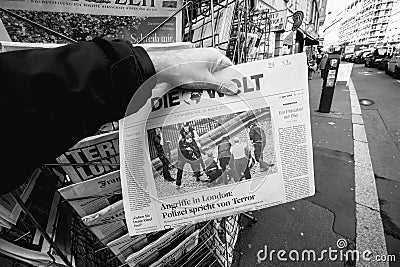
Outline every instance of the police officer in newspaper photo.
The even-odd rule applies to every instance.
[[[196,144],[198,148],[201,148],[201,144],[197,141],[199,140],[199,136],[196,130],[187,122],[186,121],[180,131],[180,135],[182,139],[185,139],[186,136],[190,134],[194,140],[193,140]],[[200,163],[203,171],[205,172],[206,170],[206,168],[203,160],[201,156],[200,158]],[[202,153],[203,153],[201,150],[199,151]]]
[[[162,169],[162,173],[165,180],[171,182],[176,180],[171,177],[170,171],[169,173],[170,163],[170,158],[167,153],[169,153],[168,143],[166,143],[163,137],[161,128],[156,128],[155,131],[155,135],[153,140],[157,156],[160,160],[163,166]]]
[[[197,182],[201,182],[200,178],[201,174],[200,169],[201,162],[202,162],[200,149],[194,139],[192,134],[188,134],[184,137],[179,140],[178,156],[178,160],[177,169],[178,167],[176,183],[177,189],[179,189],[182,183],[183,170],[186,163],[190,164],[191,168],[193,172]]]
[[[270,166],[270,165],[263,161],[263,152],[266,145],[266,135],[264,131],[256,121],[252,121],[248,123],[249,133],[249,137],[252,142],[254,149],[254,153],[255,159],[260,165],[260,171],[264,172],[267,171]]]

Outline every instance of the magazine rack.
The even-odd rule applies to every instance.
[[[196,44],[199,47],[216,47],[236,64],[245,63],[245,62],[268,58],[270,27],[270,21],[268,15],[268,10],[257,10],[252,6],[248,0],[200,0],[188,6],[184,15],[184,41],[189,41]]]

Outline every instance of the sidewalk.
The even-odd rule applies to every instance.
[[[343,85],[337,85],[335,91],[334,98],[330,114],[317,113],[321,91],[322,81],[318,74],[309,82],[310,92],[310,102],[313,142],[316,191],[315,196],[309,198],[262,210],[252,213],[259,221],[252,226],[247,219],[243,219],[244,228],[237,242],[234,266],[355,266],[354,262],[329,261],[326,253],[322,261],[295,262],[291,261],[283,262],[277,260],[277,251],[284,250],[288,253],[293,250],[297,250],[301,256],[302,251],[312,249],[316,252],[317,258],[321,255],[321,251],[331,249],[336,250],[338,239],[345,239],[346,246],[349,250],[355,248],[356,218],[353,149],[352,121],[349,88]],[[276,250],[272,263],[268,259],[264,261],[257,260],[257,253],[264,249],[266,245],[269,251]],[[288,259],[288,254],[284,255]]]

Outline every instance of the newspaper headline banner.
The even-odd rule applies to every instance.
[[[2,7],[4,8],[20,10],[33,11],[63,12],[84,14],[99,15],[128,16],[146,17],[149,16],[169,16],[182,7],[182,0],[106,0],[102,1],[84,0],[2,0]]]
[[[182,0],[105,0],[101,1],[85,0],[3,0],[1,5],[4,8],[15,10],[58,12],[63,12],[81,14],[96,15],[127,16],[135,17],[139,19],[134,25],[126,25],[122,26],[116,25],[117,31],[115,35],[105,36],[106,38],[113,39],[117,38],[136,43],[170,16],[182,7]],[[150,43],[169,43],[181,41],[182,23],[182,14],[178,13],[175,17],[172,18],[154,33],[141,42]]]

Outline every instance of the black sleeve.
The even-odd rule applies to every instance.
[[[53,49],[38,49],[10,52],[0,54],[0,77],[1,91],[0,109],[2,127],[3,157],[2,165],[11,172],[7,175],[3,175],[0,179],[0,194],[8,192],[21,185],[35,168],[54,159],[83,138],[96,132],[102,124],[122,118],[129,103],[136,90],[155,73],[154,67],[149,57],[143,48],[139,47],[134,48],[125,41],[116,41],[110,42],[100,39],[96,39],[92,42],[80,42]],[[140,108],[151,95],[151,89],[141,95],[140,103],[134,103]]]

